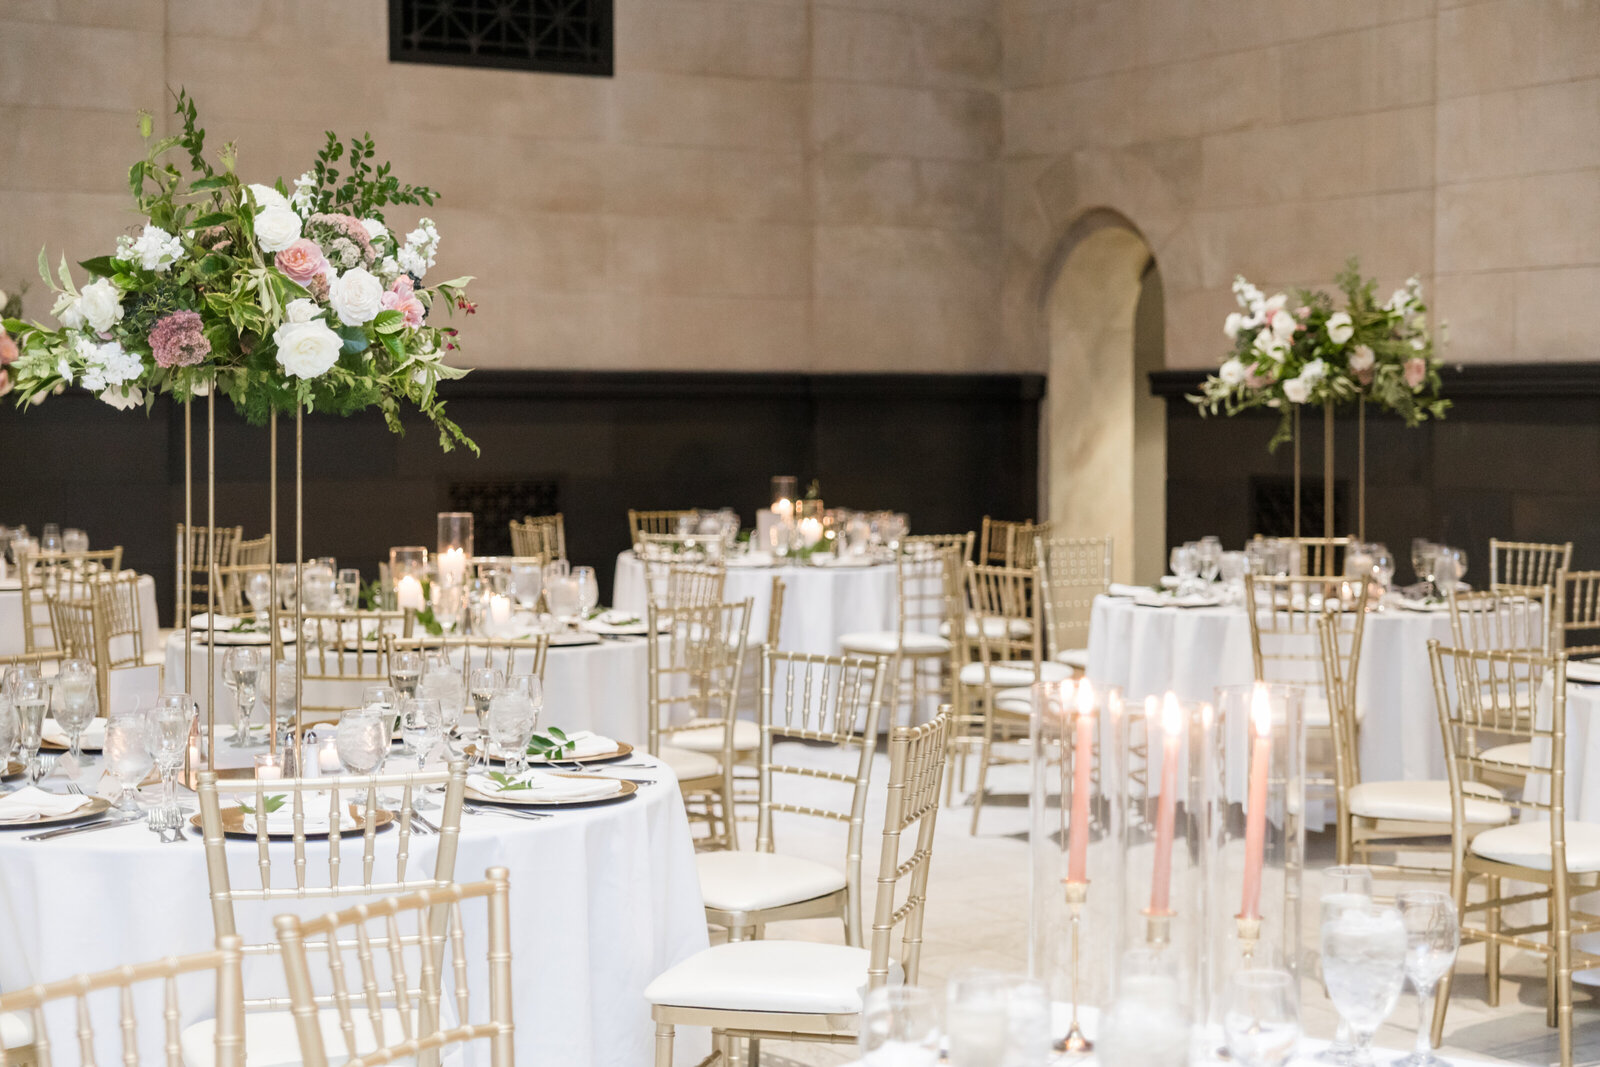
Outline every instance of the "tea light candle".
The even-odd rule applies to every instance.
[[[793,502],[786,498],[780,498],[774,502],[771,509],[774,515],[783,520],[787,520],[792,519],[794,508]]]
[[[324,773],[339,774],[343,768],[337,752],[335,740],[330,739],[324,741],[319,745],[317,759],[319,770]]]
[[[450,548],[439,555],[437,563],[439,579],[442,584],[453,585],[461,584],[464,579],[466,564],[466,559],[463,550],[459,548]]]
[[[499,594],[495,594],[490,597],[490,620],[496,626],[503,626],[509,624],[511,617],[511,607],[509,597]]]
[[[283,776],[282,763],[276,755],[269,753],[257,755],[254,759],[255,777],[259,780],[280,780]]]
[[[823,526],[819,519],[812,517],[806,517],[799,522],[799,531],[804,545],[809,548],[817,544],[823,538]]]
[[[421,610],[426,606],[421,585],[417,578],[411,575],[403,575],[396,584],[396,602],[399,610]]]

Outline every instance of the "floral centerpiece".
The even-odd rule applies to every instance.
[[[4,396],[13,389],[9,368],[19,357],[20,351],[16,342],[4,328],[0,328],[0,396]],[[21,297],[25,288],[11,294],[0,289],[0,321],[17,318],[21,313]]]
[[[15,336],[20,352],[8,369],[20,405],[32,404],[72,386],[86,388],[119,410],[150,403],[159,394],[185,400],[216,390],[257,425],[273,412],[322,411],[346,415],[376,406],[397,433],[403,406],[413,406],[437,426],[442,447],[475,446],[448,417],[436,393],[437,382],[467,373],[442,362],[458,346],[456,329],[439,324],[439,311],[473,313],[464,293],[469,277],[425,285],[441,239],[432,221],[423,216],[403,238],[388,228],[383,209],[392,205],[432,205],[437,195],[428,187],[400,184],[386,163],[376,165],[370,136],[341,141],[330,131],[311,168],[292,183],[247,184],[235,174],[236,149],[225,144],[213,165],[192,99],[180,91],[175,108],[181,130],[174,136],[152,140],[152,116],[142,112],[138,122],[149,151],[130,169],[129,184],[144,226],[117,239],[113,253],[80,262],[90,280],[76,284],[64,256],[53,279],[42,251],[39,271],[54,293],[56,327],[20,322],[8,307],[2,329]]]
[[[1419,282],[1414,276],[1380,305],[1375,280],[1363,279],[1353,258],[1336,280],[1344,299],[1342,308],[1325,292],[1304,290],[1267,296],[1240,275],[1232,286],[1240,310],[1228,314],[1223,330],[1234,346],[1216,373],[1206,377],[1199,394],[1188,397],[1205,414],[1232,414],[1258,407],[1276,408],[1282,415],[1269,450],[1292,438],[1292,413],[1298,406],[1368,402],[1402,417],[1408,426],[1443,417],[1451,402],[1440,397],[1440,374]]]

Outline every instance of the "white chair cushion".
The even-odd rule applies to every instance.
[[[901,651],[913,655],[931,655],[949,653],[951,643],[945,638],[929,634],[910,632],[903,635],[892,631],[849,633],[841,636],[840,645],[843,652],[850,654],[891,655]]]
[[[1055,657],[1056,661],[1082,671],[1088,671],[1088,649],[1066,649],[1058,652]]]
[[[671,746],[693,752],[719,753],[723,750],[724,728],[720,723],[706,726],[673,731],[670,735]],[[735,751],[754,751],[759,747],[760,731],[756,723],[746,720],[736,720],[733,741]]]
[[[1033,711],[1032,687],[1025,686],[1000,691],[996,694],[995,705],[998,710],[1015,714],[1028,715]]]
[[[287,1011],[245,1013],[245,1058],[250,1067],[300,1067],[303,1061],[292,1014]],[[185,1067],[208,1067],[215,1062],[215,1019],[192,1024],[179,1037]],[[349,1060],[337,1010],[330,1008],[318,1012],[324,1047],[330,1067],[345,1063]],[[358,1053],[371,1052],[378,1047],[369,1017],[363,1005],[352,1010]],[[382,1008],[385,1043],[398,1045],[402,1040],[400,1015],[394,1008]],[[389,1061],[398,1064],[415,1064],[414,1057]]]
[[[1543,871],[1552,869],[1550,826],[1546,821],[1530,821],[1485,830],[1474,837],[1469,847],[1472,852],[1487,859]],[[1564,824],[1566,838],[1567,868],[1569,872],[1584,873],[1600,871],[1600,824],[1568,820]]]
[[[870,950],[834,944],[775,940],[759,940],[726,943],[703,950],[657,977],[645,990],[646,1000],[657,1005],[816,1014],[859,1014],[870,961]],[[890,962],[890,984],[900,984],[903,976],[897,963]]]
[[[833,893],[846,887],[845,874],[825,864],[777,853],[741,851],[698,852],[696,859],[704,902],[707,907],[730,911],[749,911],[796,903]]]
[[[981,619],[969,616],[965,620],[964,628],[967,639],[976,640],[980,635],[989,639],[1024,638],[1031,636],[1033,632],[1032,623],[1026,619],[985,616]],[[939,634],[944,637],[949,637],[952,628],[950,622],[946,621],[940,625]]]
[[[34,1037],[33,1025],[25,1013],[0,1013],[0,1048],[15,1049],[32,1044]]]
[[[680,782],[711,777],[721,774],[721,761],[709,754],[663,745],[657,755],[673,772]]]
[[[1533,767],[1532,742],[1518,742],[1492,747],[1479,754],[1481,758],[1524,767]]]
[[[991,663],[970,663],[962,666],[959,676],[962,686],[979,687],[985,685],[985,674],[993,685],[1003,687],[1030,686],[1035,680],[1034,664],[1026,661],[1011,660]],[[1072,677],[1071,669],[1059,663],[1044,661],[1038,665],[1041,678],[1046,681],[1059,681]]]
[[[1449,782],[1442,780],[1398,780],[1360,783],[1350,789],[1349,804],[1352,814],[1368,818],[1449,824],[1451,818],[1451,800]],[[1487,798],[1483,800],[1468,799],[1465,806],[1466,820],[1473,824],[1501,824],[1509,821],[1513,810],[1499,802],[1502,793],[1481,783],[1463,782],[1463,790],[1471,796]]]

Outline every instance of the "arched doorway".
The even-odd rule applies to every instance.
[[[1164,366],[1164,304],[1161,277],[1148,244],[1134,226],[1115,212],[1098,210],[1079,218],[1062,242],[1058,269],[1042,300],[1049,346],[1047,422],[1041,435],[1048,516],[1066,536],[1111,536],[1115,539],[1114,574],[1121,581],[1152,582],[1165,570],[1165,414],[1163,402],[1150,395],[1147,374]]]

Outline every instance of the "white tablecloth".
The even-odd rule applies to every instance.
[[[1121,687],[1125,698],[1139,701],[1172,690],[1182,701],[1210,701],[1217,686],[1249,683],[1253,677],[1249,622],[1242,607],[1187,608],[1138,606],[1129,598],[1101,596],[1094,602],[1089,642],[1089,676],[1096,684]],[[1420,612],[1388,607],[1367,616],[1359,666],[1358,699],[1363,715],[1360,740],[1361,774],[1366,780],[1443,779],[1446,772],[1427,649],[1429,639],[1451,640],[1448,612]]]
[[[690,834],[679,791],[670,772],[660,766],[616,772],[630,777],[658,777],[629,800],[557,812],[547,821],[520,821],[493,815],[464,814],[456,873],[459,881],[477,881],[491,865],[510,869],[517,1063],[572,1067],[608,1067],[652,1063],[654,1028],[642,990],[655,976],[708,945],[708,938]],[[213,934],[203,847],[192,829],[182,844],[163,844],[141,824],[41,842],[23,842],[21,830],[0,832],[0,989],[10,990],[83,972],[210,948]],[[146,983],[140,1030],[143,1062],[161,1062],[160,983]],[[236,910],[247,943],[272,942],[270,915],[287,910],[282,904],[242,903]],[[274,956],[246,961],[247,994],[254,996],[281,989],[281,963]],[[254,842],[242,840],[229,845],[235,886],[257,885]],[[207,982],[184,987],[184,1024],[215,1015]],[[97,1018],[101,1063],[121,1062],[114,1010]],[[412,837],[410,870],[431,870],[438,837]],[[52,1024],[56,1049],[73,1049],[71,1001]],[[690,1032],[680,1063],[706,1053],[704,1033]],[[377,871],[392,870],[396,834],[388,833]],[[355,901],[343,897],[295,909],[314,915]],[[468,980],[477,1012],[487,988],[481,972]],[[275,865],[293,858],[291,845],[273,845]],[[467,911],[470,926],[483,922],[479,909]],[[311,877],[326,879],[325,861]]]
[[[574,729],[586,729],[642,747],[647,742],[647,644],[643,638],[607,639],[591,645],[550,647],[544,677],[545,701],[541,723]],[[209,648],[198,636],[191,650],[194,694],[203,714],[207,714],[206,671],[214,668],[217,699],[221,707],[218,723],[234,722],[234,706],[220,674],[223,655],[208,656]],[[352,707],[359,703],[365,683],[313,683],[308,686],[308,699],[315,704],[329,704],[346,699]],[[182,691],[184,675],[184,633],[178,630],[168,636],[165,655],[168,691]],[[255,711],[255,722],[266,722],[265,693]],[[285,645],[287,656],[294,657],[294,645]]]
[[[766,642],[773,577],[781,577],[786,585],[783,616],[778,645],[782,650],[824,655],[838,655],[840,635],[853,632],[894,630],[897,622],[896,573],[892,565],[880,564],[867,567],[828,567],[804,565],[777,567],[728,567],[725,585],[725,600],[733,602],[752,597],[755,605],[748,638],[752,647]],[[644,567],[631,550],[618,555],[612,604],[619,609],[643,615],[647,603]]]
[[[25,649],[20,581],[15,578],[0,579],[0,656],[22,653]],[[152,576],[142,575],[138,581],[144,648],[147,653],[155,651],[159,646],[160,631],[157,613],[155,587]],[[35,606],[37,620],[48,624],[48,610],[41,604]]]

